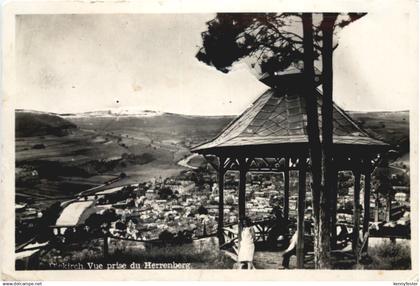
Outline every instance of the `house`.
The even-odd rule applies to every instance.
[[[403,203],[407,201],[408,195],[406,193],[402,192],[397,192],[395,195],[395,200],[400,203]]]
[[[218,194],[218,189],[219,191],[218,185],[215,183],[213,183],[212,188],[212,194]]]
[[[263,191],[256,191],[255,193],[254,191],[254,196],[257,197],[265,197],[265,192]]]
[[[349,187],[348,190],[348,194],[349,196],[353,196],[354,194],[354,187]]]
[[[290,210],[297,210],[297,196],[293,195],[294,196],[290,196],[289,201]]]
[[[175,211],[180,212],[184,210],[184,207],[180,205],[172,205],[171,208],[172,211]]]
[[[153,189],[148,189],[150,190],[147,190],[145,195],[146,197],[146,199],[151,200],[153,200],[157,198],[157,195]]]

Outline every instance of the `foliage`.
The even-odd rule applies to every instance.
[[[110,223],[117,220],[119,218],[116,214],[114,209],[106,209],[102,214],[96,213],[94,213],[87,218],[85,222],[85,224],[89,229],[91,234],[95,234],[98,235],[102,234]]]
[[[47,147],[43,144],[36,144],[32,146],[32,149],[44,149]]]
[[[375,189],[379,194],[386,195],[392,190],[392,187],[390,179],[390,172],[389,167],[387,167],[379,166],[375,171],[373,178],[373,184],[375,188]]]
[[[165,187],[161,188],[158,192],[158,196],[159,194],[160,199],[164,199],[166,200],[172,197],[173,196],[173,192],[171,188],[167,187]]]
[[[127,199],[131,197],[132,197],[133,193],[134,192],[132,192],[134,188],[130,186],[125,186],[120,190],[113,193],[111,193],[106,196],[105,203],[111,204],[126,200]]]
[[[234,203],[234,199],[232,195],[228,195],[225,200],[225,203],[228,205],[233,205]]]
[[[199,170],[194,170],[191,174],[191,181],[192,181],[198,186],[202,186],[204,184],[203,171],[202,169],[197,169]]]
[[[165,243],[169,243],[170,242],[174,239],[175,235],[171,232],[167,230],[163,230],[159,235],[159,240],[160,240]]]
[[[365,266],[365,269],[370,269],[393,270],[411,269],[411,254],[410,246],[408,242],[402,243],[395,243],[387,241],[376,246],[369,250],[369,255],[372,260],[371,263]]]
[[[207,22],[207,30],[202,33],[202,46],[196,55],[197,59],[225,73],[229,72],[233,63],[243,60],[251,64],[251,67],[257,67],[261,73],[265,73],[274,74],[275,72],[282,71],[293,65],[300,65],[303,60],[303,38],[301,26],[301,13],[218,13],[215,18]],[[364,16],[366,13],[349,13],[340,15],[335,23],[334,28],[336,32],[356,20]],[[320,43],[322,39],[320,25],[314,25],[314,60],[317,60],[321,54],[321,50]]]
[[[201,215],[202,214],[208,214],[208,210],[202,205],[200,205],[197,212]]]
[[[409,186],[410,184],[410,179],[408,175],[404,174],[394,174],[396,175],[392,176],[390,182],[392,186]]]
[[[226,259],[216,248],[208,247],[196,247],[192,244],[155,246],[148,245],[143,251],[136,247],[131,248],[128,241],[118,241],[111,243],[109,255],[105,258],[103,256],[103,240],[92,240],[84,245],[77,245],[76,248],[54,248],[40,259],[40,269],[50,269],[50,263],[73,263],[71,264],[81,263],[86,269],[88,262],[108,264],[116,262],[130,264],[133,262],[140,263],[144,262],[163,263],[170,263],[174,262],[181,263],[191,263],[192,268],[213,269],[232,269],[233,263],[230,259]]]
[[[294,22],[300,20],[298,15],[285,13],[281,14],[269,13],[218,13],[215,19],[207,22],[207,31],[202,33],[203,46],[197,54],[196,58],[207,64],[215,67],[222,72],[228,72],[233,63],[246,57],[251,59],[253,65],[258,64],[264,72],[283,70],[290,66],[293,62],[297,62],[304,59],[301,49],[301,36],[287,29]]]
[[[54,225],[59,216],[61,211],[61,206],[60,202],[56,202],[43,211],[42,212],[42,220],[41,224],[48,225]]]
[[[73,130],[77,128],[76,125],[58,116],[52,114],[42,113],[35,113],[27,111],[16,110],[15,117],[15,129],[17,137],[22,137],[41,136],[46,135],[63,136],[69,134]]]

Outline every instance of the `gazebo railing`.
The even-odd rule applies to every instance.
[[[228,224],[223,227],[223,231],[224,243],[220,247],[221,249],[233,252],[233,254],[238,255],[239,244],[238,235],[238,224]],[[273,220],[269,219],[257,221],[252,224],[254,229],[256,238],[255,239],[256,242],[266,242],[268,238],[268,235],[272,228],[274,224]]]
[[[233,254],[238,255],[239,245],[237,226],[236,224],[236,231],[232,226],[223,228],[223,233],[225,244],[224,242],[221,246],[220,244],[220,249],[221,249],[233,252]]]

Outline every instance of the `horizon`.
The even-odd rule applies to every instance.
[[[105,113],[113,110],[117,110],[117,108],[111,109],[92,110],[88,111],[78,112],[65,112],[61,113],[42,110],[16,108],[14,112],[32,112],[47,113],[62,116],[70,115],[85,114],[97,112],[101,112]],[[238,117],[243,113],[237,114],[210,115],[196,114],[191,114],[171,112],[156,110],[138,110],[138,112],[147,112],[156,113],[156,116],[167,114],[171,114],[183,116],[200,117]],[[410,109],[392,110],[345,110],[344,108],[344,112],[349,113],[400,113],[405,112],[410,113]],[[113,113],[115,117],[124,116]],[[130,113],[134,116],[137,113]],[[130,117],[129,115],[125,115],[125,117]],[[123,109],[125,108],[120,108]]]

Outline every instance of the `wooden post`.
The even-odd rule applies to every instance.
[[[297,226],[297,243],[296,247],[297,267],[299,269],[304,269],[304,221],[305,203],[306,181],[306,163],[304,158],[299,158],[299,188],[298,193]]]
[[[333,181],[331,182],[332,186],[331,199],[331,248],[335,250],[337,243],[337,220],[336,218],[337,214],[337,210],[338,190],[338,171],[337,168],[334,172]]]
[[[353,251],[356,256],[356,263],[358,263],[359,240],[360,220],[360,172],[359,170],[355,170],[354,172],[353,170],[355,182],[354,183],[354,199],[353,204],[354,202],[353,213],[353,234],[352,247]]]
[[[239,167],[240,175],[239,184],[238,209],[239,213],[238,230],[238,238],[239,244],[241,239],[241,234],[243,222],[245,218],[245,205],[246,183],[246,163],[244,158],[240,158],[239,161]]]
[[[224,221],[224,178],[225,172],[224,168],[225,158],[219,157],[218,182],[219,203],[218,216],[218,235],[219,245],[225,244],[223,231]]]
[[[289,174],[288,163],[287,161],[286,169],[284,172],[284,204],[283,209],[284,221],[285,221],[287,225],[286,227],[288,233],[289,212],[289,187],[290,183]]]
[[[363,235],[365,236],[369,229],[370,213],[370,200],[371,180],[371,174],[369,169],[365,172],[365,176],[364,197],[364,207],[363,228]],[[364,247],[363,251],[367,251],[368,245],[368,240],[366,240]]]
[[[106,260],[108,257],[109,250],[108,241],[108,237],[109,236],[105,235],[103,237],[104,244],[103,245],[103,255]]]
[[[379,195],[377,191],[376,192],[375,197],[375,201],[374,216],[374,220],[375,222],[379,222],[379,200],[378,195]]]

